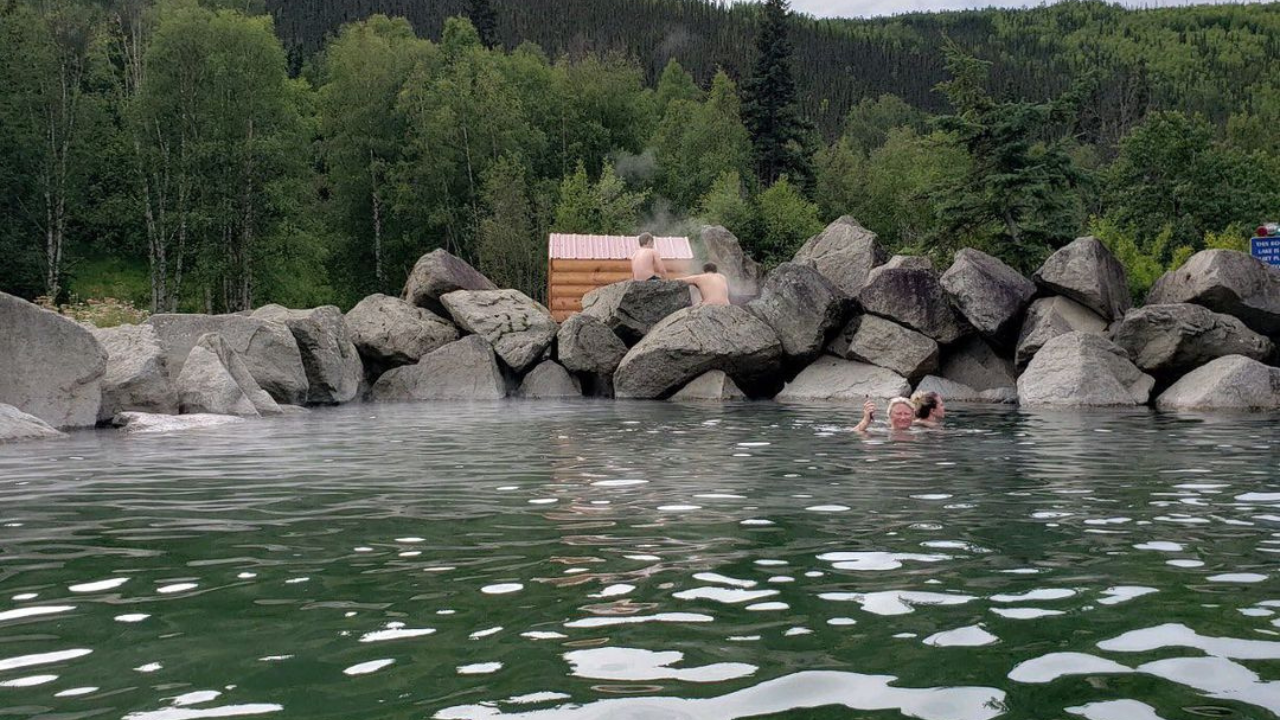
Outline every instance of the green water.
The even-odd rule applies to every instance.
[[[1039,414],[992,408],[953,408],[948,429],[895,438],[851,434],[852,408],[817,406],[511,402],[491,405],[365,405],[168,436],[77,435],[68,441],[0,447],[0,718],[179,720],[199,718],[811,718],[1085,718],[1089,720],[1280,717],[1280,433],[1272,416],[1199,418],[1106,412]]]

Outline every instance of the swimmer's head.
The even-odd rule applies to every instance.
[[[702,268],[704,272],[709,273],[714,273],[718,271],[716,264],[708,262],[704,264]]]
[[[649,247],[653,245],[653,237],[651,233],[647,232],[643,232],[637,237],[638,244],[642,247]]]
[[[888,404],[888,420],[890,425],[893,429],[902,430],[909,429],[913,424],[915,417],[915,408],[911,401],[905,397],[895,397],[890,400]]]
[[[913,394],[910,400],[915,409],[916,418],[923,420],[941,420],[945,415],[945,406],[941,396],[935,391],[921,391]]]

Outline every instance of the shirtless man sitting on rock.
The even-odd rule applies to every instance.
[[[718,305],[725,306],[730,305],[728,279],[717,271],[717,266],[713,263],[706,263],[703,267],[703,273],[677,279],[692,285],[698,289],[701,299],[700,305]]]
[[[646,280],[663,279],[667,278],[667,272],[662,260],[661,256],[653,246],[654,240],[651,233],[645,232],[639,235],[637,240],[640,247],[631,259],[633,279],[642,281]]]

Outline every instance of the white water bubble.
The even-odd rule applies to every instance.
[[[1195,559],[1176,559],[1166,561],[1166,564],[1174,567],[1183,568],[1198,568],[1204,566],[1205,562]]]
[[[177,583],[157,588],[156,592],[160,594],[171,594],[194,589],[199,586],[195,583]]]
[[[659,506],[657,510],[665,512],[681,512],[692,511],[702,509],[702,506],[689,504],[674,504]]]
[[[755,587],[758,581],[734,578],[711,572],[703,572],[694,574],[693,578],[700,581],[727,585],[742,588],[748,588]]]
[[[986,630],[980,625],[974,625],[936,633],[927,637],[922,641],[926,645],[937,647],[978,647],[997,643],[1000,639]]]
[[[1185,548],[1182,544],[1170,541],[1153,541],[1149,542],[1136,544],[1133,547],[1140,550],[1148,550],[1166,552],[1181,552]]]
[[[711,587],[698,587],[673,593],[673,597],[684,600],[693,600],[704,599],[727,604],[734,604],[753,601],[776,595],[780,591],[769,589],[752,590],[737,588]]]
[[[81,687],[71,688],[55,693],[55,697],[74,697],[93,693],[98,691],[100,688],[93,686]]]
[[[1156,588],[1140,586],[1113,586],[1102,591],[1103,597],[1096,602],[1101,605],[1113,605],[1128,601],[1138,597],[1158,592]]]
[[[817,505],[804,508],[808,511],[812,512],[829,513],[844,512],[852,509],[848,506],[835,504],[831,504],[827,505]]]
[[[59,679],[57,675],[37,675],[3,681],[0,681],[0,687],[8,688],[29,687],[45,684]]]
[[[138,667],[132,668],[136,671],[142,673],[152,673],[158,671],[164,667],[160,662],[151,662]]]
[[[69,586],[68,590],[74,593],[89,593],[102,591],[116,588],[128,582],[132,578],[124,577],[116,577],[103,580],[73,585]]]
[[[501,632],[504,628],[500,626],[490,628],[470,633],[469,638],[473,640],[484,638]]]
[[[0,611],[0,622],[25,618],[65,612],[74,610],[76,606],[35,606],[5,611]]]
[[[365,633],[360,637],[359,642],[364,643],[369,643],[425,636],[433,634],[437,631],[432,628],[417,628],[393,627],[389,623],[386,629]]]
[[[137,623],[152,617],[148,614],[140,613],[130,613],[119,615],[114,617],[114,620],[123,623]]]
[[[567,628],[594,628],[655,622],[664,623],[711,622],[715,619],[711,616],[703,614],[671,612],[645,616],[612,616],[587,618],[568,622],[563,625]]]
[[[774,522],[766,519],[757,518],[743,519],[739,524],[746,526],[770,526],[775,524]]]
[[[520,591],[525,587],[520,583],[499,583],[486,586],[480,589],[482,593],[491,595],[508,594]]]
[[[768,602],[756,603],[745,606],[744,610],[755,612],[782,611],[791,608],[787,603],[774,601]]]
[[[394,664],[395,659],[381,659],[361,663],[351,666],[343,670],[343,673],[350,676],[368,674]]]
[[[568,636],[562,633],[551,631],[528,631],[521,633],[521,637],[537,640],[560,639],[567,638]]]
[[[425,542],[425,539],[421,537],[405,537],[401,538],[396,538],[394,542],[399,543],[408,544]]]
[[[606,587],[598,593],[590,594],[587,597],[594,598],[606,598],[629,594],[631,592],[635,590],[635,586],[627,584],[614,584]]]
[[[1256,573],[1225,573],[1208,577],[1208,582],[1252,584],[1262,582],[1268,579],[1267,575]]]
[[[489,674],[497,672],[503,667],[503,663],[499,662],[484,662],[458,666],[456,670],[459,675],[468,675]]]
[[[0,658],[0,671],[5,671],[38,665],[55,663],[78,658],[91,654],[93,651],[89,649],[79,648],[75,649],[41,653],[5,658]]]
[[[18,601],[23,601],[35,599],[38,597],[38,593],[22,593],[13,596],[11,600]]]
[[[641,479],[613,479],[609,480],[601,480],[590,484],[595,487],[627,487],[647,484],[649,481]]]
[[[1016,682],[1034,684],[1048,683],[1060,678],[1075,675],[1114,674],[1128,674],[1134,671],[1130,668],[1110,660],[1083,653],[1073,652],[1058,652],[1031,659],[1020,663],[1008,674],[1008,678]]]
[[[1064,611],[1038,608],[1029,608],[1020,607],[1016,608],[991,608],[992,612],[1005,618],[1020,620],[1036,619],[1066,614]]]
[[[788,629],[783,633],[784,637],[791,637],[795,636],[808,635],[813,633],[812,629],[801,627],[794,627]]]

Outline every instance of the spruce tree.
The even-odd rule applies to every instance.
[[[497,29],[497,16],[489,0],[469,0],[468,16],[477,31],[484,46],[491,49],[498,44]]]
[[[751,136],[756,173],[763,186],[771,185],[784,174],[807,184],[811,174],[805,140],[808,125],[798,115],[796,83],[791,70],[792,45],[788,37],[790,13],[788,0],[765,0],[762,7],[762,18],[756,37],[757,54],[752,75],[743,82],[743,120]]]

